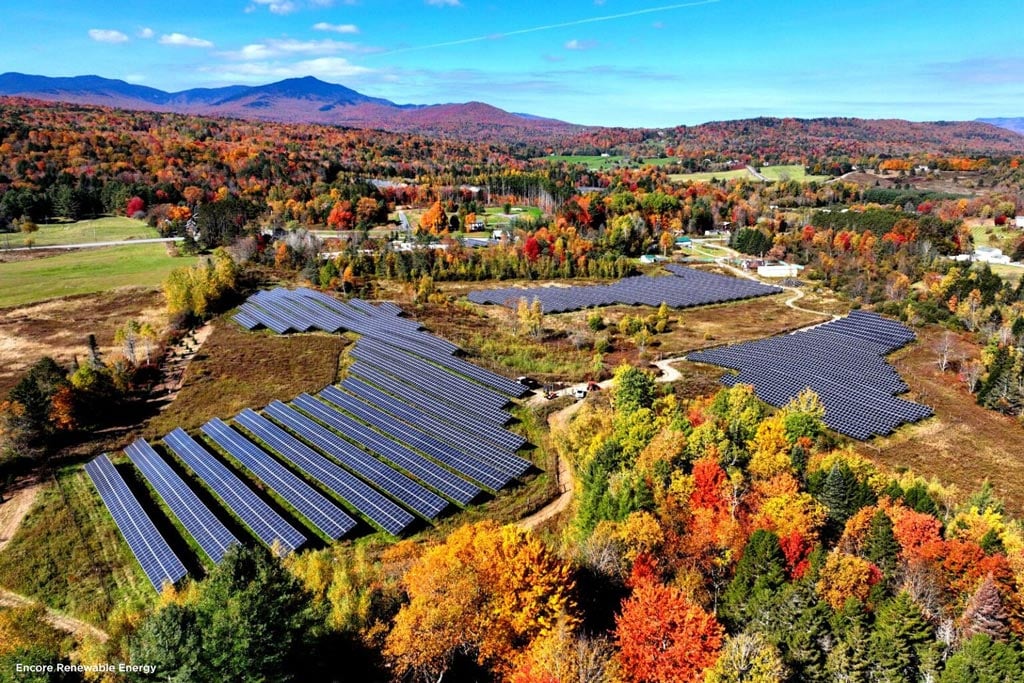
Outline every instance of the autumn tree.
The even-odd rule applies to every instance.
[[[705,683],[776,683],[786,678],[788,672],[777,647],[757,631],[750,633],[744,632],[727,638],[720,656],[715,664],[705,673]]]
[[[460,654],[505,675],[514,669],[533,640],[555,627],[559,619],[573,620],[570,595],[574,586],[568,566],[556,558],[535,536],[515,527],[483,522],[458,528],[443,543],[427,550],[402,578],[409,601],[398,614],[386,642],[385,655],[399,674],[435,682],[448,671]]]
[[[618,649],[617,656],[627,680],[637,683],[676,683],[680,681],[698,680],[705,670],[714,665],[718,657],[724,632],[715,617],[690,601],[678,588],[663,585],[654,580],[642,580],[634,587],[632,595],[623,603],[621,614],[616,618],[615,636]]]
[[[446,228],[447,224],[447,216],[439,200],[434,202],[421,216],[419,220],[419,226],[421,231],[434,235],[438,234]]]
[[[355,215],[352,210],[351,202],[344,200],[335,203],[327,219],[327,225],[336,230],[349,230],[354,226]]]
[[[964,640],[968,640],[972,637],[979,634],[996,640],[1003,641],[1007,640],[1010,634],[1009,614],[1004,604],[1004,600],[998,587],[990,573],[980,584],[969,600],[961,618],[961,626]]]

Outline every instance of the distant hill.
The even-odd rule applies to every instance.
[[[977,121],[989,124],[1024,135],[1024,117],[1003,117],[1001,118],[987,118],[977,119]]]
[[[84,76],[56,78],[9,72],[0,75],[0,94],[52,101],[109,106],[128,109],[222,116],[284,122],[316,123],[429,134],[451,134],[467,139],[495,139],[539,144],[586,129],[582,126],[546,118],[512,113],[478,102],[431,105],[401,105],[382,98],[371,97],[341,85],[325,82],[313,77],[295,78],[259,86],[231,86],[220,88],[200,88],[171,93],[161,90],[97,76]]]
[[[558,147],[561,153],[592,154],[596,151],[615,150],[619,153],[630,152],[652,157],[659,149],[670,147],[683,156],[704,155],[707,150],[740,159],[769,160],[773,163],[801,163],[804,159],[915,154],[935,154],[944,156],[1010,154],[1024,153],[1024,135],[981,121],[951,122],[914,122],[897,119],[867,119],[836,117],[809,119],[761,117],[750,119],[711,122],[695,126],[682,126],[660,130],[617,128],[583,130],[572,139],[572,146]]]

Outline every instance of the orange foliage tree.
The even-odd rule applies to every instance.
[[[715,664],[721,648],[724,630],[713,616],[691,602],[678,588],[663,585],[655,580],[645,578],[637,581],[631,597],[624,601],[621,614],[616,619],[617,656],[626,679],[638,683],[671,683],[698,680],[704,671]]]

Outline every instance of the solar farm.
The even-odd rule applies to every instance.
[[[637,305],[658,306],[663,303],[674,308],[686,308],[766,296],[783,292],[781,288],[753,281],[701,271],[683,266],[672,264],[664,267],[671,274],[663,276],[638,276],[625,278],[609,285],[557,287],[503,288],[475,291],[468,294],[467,299],[478,304],[494,304],[512,307],[522,298],[532,301],[539,300],[545,313],[558,313],[612,305]]]
[[[280,290],[259,293],[240,307],[235,320],[250,330],[261,326],[279,333],[311,330],[359,332],[347,378],[315,394],[302,394],[289,402],[274,401],[259,411],[247,408],[228,420],[212,418],[194,436],[176,428],[154,445],[140,439],[126,448],[124,453],[205,557],[218,564],[231,544],[242,543],[222,521],[227,513],[260,542],[285,554],[307,544],[311,530],[324,538],[339,539],[360,531],[379,530],[395,537],[508,487],[533,466],[517,454],[527,440],[505,428],[512,416],[505,410],[511,399],[527,393],[526,387],[454,356],[457,346],[428,334],[391,304],[372,305],[356,299],[344,303],[310,290]],[[155,589],[182,579],[188,571],[105,453],[86,465],[86,470],[129,547]],[[197,496],[198,481],[212,493],[222,510],[212,509]]]
[[[832,430],[863,442],[875,436],[888,435],[901,425],[925,419],[933,414],[930,407],[896,397],[909,389],[893,367],[885,360],[885,356],[914,340],[916,336],[910,329],[899,323],[869,312],[853,311],[848,317],[786,335],[693,353],[686,360],[716,365],[738,371],[721,379],[724,385],[751,384],[761,400],[778,407],[783,406],[808,387],[815,391],[825,409],[824,421]]]

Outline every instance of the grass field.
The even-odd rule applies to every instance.
[[[156,287],[175,268],[193,264],[192,258],[170,258],[163,243],[101,248],[67,252],[42,258],[0,262],[0,308],[23,305],[53,298],[104,291],[120,287],[133,286]]]
[[[115,607],[125,603],[145,603],[155,597],[152,588],[117,531],[112,519],[102,504],[81,466],[69,465],[56,472],[56,483],[52,479],[39,494],[33,507],[0,555],[0,585],[13,591],[39,600],[51,607],[97,625],[102,625]]]
[[[801,165],[781,165],[779,166],[768,166],[758,169],[760,173],[771,180],[776,181],[784,179],[795,180],[801,182],[823,181],[828,180],[831,176],[823,175],[808,175],[805,167]]]
[[[78,222],[40,225],[38,231],[33,233],[20,233],[0,234],[0,249],[13,248],[27,246],[26,240],[30,240],[33,246],[69,245],[96,242],[115,241],[135,239],[159,238],[158,232],[141,221],[125,217],[105,217],[96,219],[84,220]]]
[[[805,167],[799,165],[784,165],[780,166],[769,166],[759,169],[760,173],[771,181],[776,181],[784,179],[796,180],[800,182],[823,181],[828,180],[830,176],[816,175],[807,175]],[[670,174],[669,179],[674,182],[707,182],[711,180],[729,180],[743,178],[759,180],[746,169],[741,169],[730,171],[702,172],[683,174]]]
[[[309,334],[282,336],[269,333],[251,333],[226,320],[219,320],[211,334],[187,369],[183,388],[173,402],[162,412],[147,423],[144,433],[147,437],[159,438],[177,426],[191,431],[213,417],[230,417],[247,407],[261,407],[275,399],[290,399],[302,392],[318,391],[336,379],[340,354],[348,341],[339,335]]]
[[[669,179],[673,182],[708,182],[712,180],[730,180],[742,178],[751,179],[756,179],[745,169],[738,170],[707,172],[701,172],[682,174],[670,174]]]

